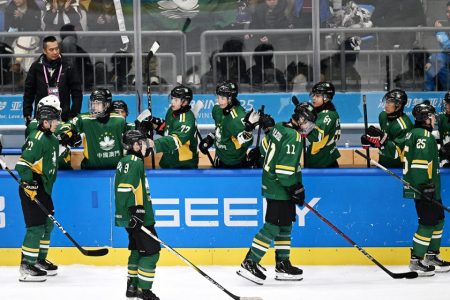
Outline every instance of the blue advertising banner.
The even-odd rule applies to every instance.
[[[193,248],[244,248],[249,246],[252,239],[264,222],[265,204],[261,196],[261,170],[153,170],[147,172],[153,201],[159,236],[167,243],[174,247]],[[375,169],[355,169],[311,170],[305,169],[303,175],[308,203],[363,247],[407,247],[411,245],[412,236],[418,226],[413,200],[402,198],[402,184],[382,171]],[[60,171],[53,195],[56,212],[55,217],[72,236],[84,246],[102,246],[127,247],[127,237],[125,230],[114,226],[114,204],[113,189],[114,171]],[[25,229],[16,182],[4,171],[0,171],[0,248],[17,248],[21,246]],[[294,225],[292,243],[293,247],[348,247],[348,243],[308,210],[304,208],[297,208],[297,220]],[[450,171],[445,169],[442,173],[443,201],[448,206],[450,199]],[[53,232],[52,246],[72,246],[70,242],[56,227]],[[443,246],[450,246],[449,226],[448,221],[444,229]]]
[[[273,116],[276,121],[281,121],[288,120],[292,114],[293,106],[291,102],[291,97],[295,94],[287,93],[269,93],[265,94],[240,94],[239,98],[245,110],[258,109],[265,104],[265,111]],[[341,123],[363,123],[363,118],[362,97],[363,93],[337,93],[333,101],[340,115]],[[0,98],[0,125],[23,125],[22,108],[22,96],[16,95],[2,95]],[[195,94],[193,104],[197,101],[203,102],[203,107],[199,112],[197,120],[199,124],[214,124],[211,114],[212,108],[216,102],[215,95],[211,94]],[[412,92],[408,94],[409,98],[405,111],[410,116],[414,105],[421,102],[426,99],[431,101],[434,106],[439,106],[444,95],[444,92]],[[384,94],[383,92],[366,92],[367,97],[368,115],[369,123],[378,123],[378,115],[383,109],[381,100]],[[153,115],[160,117],[164,117],[169,105],[169,100],[167,95],[152,95],[153,107]],[[123,100],[128,104],[129,110],[128,122],[136,120],[137,114],[136,96],[132,95],[114,95],[113,100]],[[309,101],[309,95],[306,93],[296,94],[300,101]],[[88,96],[84,95],[82,112],[88,111]]]

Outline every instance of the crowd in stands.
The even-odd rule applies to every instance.
[[[241,29],[249,33],[224,37],[219,43],[223,46],[217,49],[209,49],[199,55],[210,55],[210,69],[201,75],[199,64],[188,64],[183,82],[209,93],[216,83],[227,79],[243,84],[243,90],[256,91],[304,91],[312,85],[312,53],[296,55],[276,54],[281,51],[312,51],[312,32],[306,32],[291,34],[293,29],[309,29],[313,28],[312,0],[239,0],[215,1],[189,0],[180,7],[163,3],[172,1],[142,1],[142,30],[183,30],[186,35],[187,51],[198,51],[201,32],[207,29]],[[60,31],[61,53],[69,53],[64,58],[76,68],[82,77],[84,90],[89,92],[95,84],[111,85],[114,91],[133,90],[133,61],[129,38],[125,36],[84,36],[76,33],[84,31],[96,31],[115,32],[132,28],[132,2],[108,0],[12,0],[3,5],[4,22],[3,27],[4,32],[38,31]],[[349,90],[360,90],[363,84],[360,73],[365,73],[364,62],[371,69],[384,67],[384,62],[369,59],[367,55],[359,55],[359,50],[404,50],[401,54],[392,55],[388,70],[377,69],[378,77],[387,72],[397,87],[421,90],[446,90],[449,84],[448,68],[446,55],[431,55],[413,32],[383,32],[374,34],[351,34],[346,36],[338,33],[324,34],[320,36],[322,50],[336,50],[335,54],[323,54],[321,64],[321,80],[345,81]],[[319,0],[319,23],[322,28],[343,28],[400,27],[428,26],[422,0],[377,1]],[[13,83],[21,88],[28,70],[35,57],[16,57],[12,59],[2,59],[1,84]],[[41,51],[41,38],[36,36],[9,36],[3,38],[4,47],[0,47],[1,54],[35,54]],[[176,84],[165,78],[164,74],[155,74],[155,84]],[[161,52],[176,53],[172,42],[162,43]],[[446,46],[441,42],[448,34],[437,32],[437,39],[444,50]],[[108,53],[107,59],[96,59],[91,56],[95,53]],[[277,33],[253,33],[252,30],[284,30]],[[142,40],[144,49],[153,37],[144,36]],[[446,21],[434,23],[435,27],[446,25]],[[240,52],[255,52],[251,56]],[[343,60],[340,51],[346,51]],[[82,54],[74,58],[71,53]],[[358,59],[363,62],[356,67]]]

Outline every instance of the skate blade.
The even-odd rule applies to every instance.
[[[45,282],[47,280],[46,276],[34,276],[26,275],[22,275],[19,277],[19,281],[22,282]]]
[[[56,276],[57,274],[57,270],[51,271],[46,270],[47,274],[47,276]]]
[[[264,281],[261,279],[255,276],[246,270],[241,268],[240,270],[236,271],[237,274],[242,277],[254,283],[259,285],[263,285]]]
[[[435,271],[427,272],[420,271],[418,270],[414,270],[416,273],[417,271],[418,277],[430,277],[435,275]]]
[[[275,276],[275,280],[282,281],[299,281],[303,280],[303,276],[302,274],[296,275],[290,275],[282,273],[277,273]]]
[[[450,271],[450,266],[446,267],[442,267],[434,266],[436,267],[435,272],[438,273],[446,273]]]

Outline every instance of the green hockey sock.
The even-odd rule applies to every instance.
[[[132,250],[130,253],[128,260],[128,278],[130,278],[133,285],[137,286],[138,280],[138,273],[139,253],[137,250]]]
[[[50,242],[50,236],[54,226],[53,222],[49,219],[47,218],[46,224],[44,226],[44,232],[43,236],[40,241],[40,249],[38,257],[38,259],[42,259],[42,260],[46,259],[48,253]]]
[[[434,231],[435,226],[431,226],[419,224],[418,228],[413,238],[413,250],[412,254],[417,257],[422,258],[423,258],[429,247],[433,231]]]
[[[428,250],[434,252],[439,251],[441,245],[442,233],[443,235],[444,220],[441,220],[435,227],[434,225],[434,229],[432,233],[430,244]]]
[[[39,254],[40,246],[40,242],[45,230],[44,224],[39,226],[33,226],[27,228],[24,240],[22,247],[22,261],[32,265],[36,264],[37,259]]]
[[[255,236],[253,240],[252,245],[248,257],[253,261],[259,263],[270,247],[272,241],[278,236],[280,231],[280,227],[266,222],[259,232]]]
[[[159,259],[160,253],[159,255],[159,251],[157,254],[154,254],[150,256],[141,256],[139,260],[138,267],[138,288],[145,289],[151,289],[154,280],[155,274],[156,264]]]
[[[282,226],[281,225],[279,234],[275,237],[274,244],[276,256],[276,261],[289,260],[290,254],[291,237],[292,225],[290,226]]]

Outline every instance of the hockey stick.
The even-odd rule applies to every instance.
[[[364,118],[365,134],[367,134],[368,128],[368,120],[367,107],[367,103],[366,96],[364,93],[362,100],[363,98],[363,110]],[[368,148],[366,149],[367,161],[367,168],[370,168],[370,149]]]
[[[317,216],[325,223],[328,225],[336,232],[349,242],[352,246],[356,248],[362,253],[370,260],[379,267],[390,276],[395,279],[401,279],[405,278],[410,279],[417,278],[419,273],[413,271],[409,272],[399,273],[395,273],[390,271],[379,262],[366,251],[358,245],[351,239],[334,225],[323,216],[306,202],[305,201],[304,206],[314,213]]]
[[[258,128],[256,144],[255,147],[259,147],[261,137],[261,133],[262,127],[260,123],[258,127]],[[259,110],[260,116],[264,114],[264,111],[265,107],[263,104]],[[251,165],[252,168],[257,168],[258,166],[258,161],[255,161],[255,163],[252,167]]]
[[[260,297],[241,297],[234,294],[229,291],[212,278],[199,268],[178,252],[174,249],[161,240],[156,236],[149,230],[143,226],[139,228],[152,238],[160,243],[171,252],[186,263],[194,269],[204,277],[232,298],[236,300],[262,300],[262,298]]]
[[[109,250],[106,248],[104,248],[92,250],[85,249],[78,244],[72,237],[53,216],[41,202],[36,198],[35,197],[34,201],[38,206],[47,216],[66,236],[77,248],[83,255],[90,256],[103,256],[107,254]],[[16,175],[0,160],[0,163],[4,168],[15,180],[21,187],[22,185],[20,181]]]
[[[419,195],[422,195],[422,192],[416,188],[399,176],[390,170],[380,164],[372,159],[369,158],[371,163],[402,182],[404,186],[406,186]],[[427,196],[425,196],[426,198],[434,204],[439,206],[443,208],[445,211],[450,212],[450,208],[445,206],[440,202],[434,199],[432,199]],[[358,150],[355,150],[355,152],[364,158],[368,159],[365,155]]]
[[[202,101],[198,100],[192,109],[192,111],[196,119],[197,119],[200,109],[203,108],[204,105]],[[210,162],[212,167],[214,167],[214,161],[209,151],[208,150],[206,154]],[[200,141],[201,143],[202,138],[201,134],[197,126],[196,131],[196,133],[198,138]]]
[[[152,105],[151,90],[150,69],[150,62],[152,58],[157,51],[159,49],[160,45],[158,41],[155,41],[152,46],[147,55],[146,59],[147,77],[147,107],[151,115],[152,115]],[[153,149],[151,149],[151,157],[152,169],[155,169],[155,157]],[[153,140],[153,127],[150,131],[150,136],[149,138]]]
[[[185,33],[187,29],[191,23],[192,20],[188,17],[184,23],[182,27],[182,33]]]

